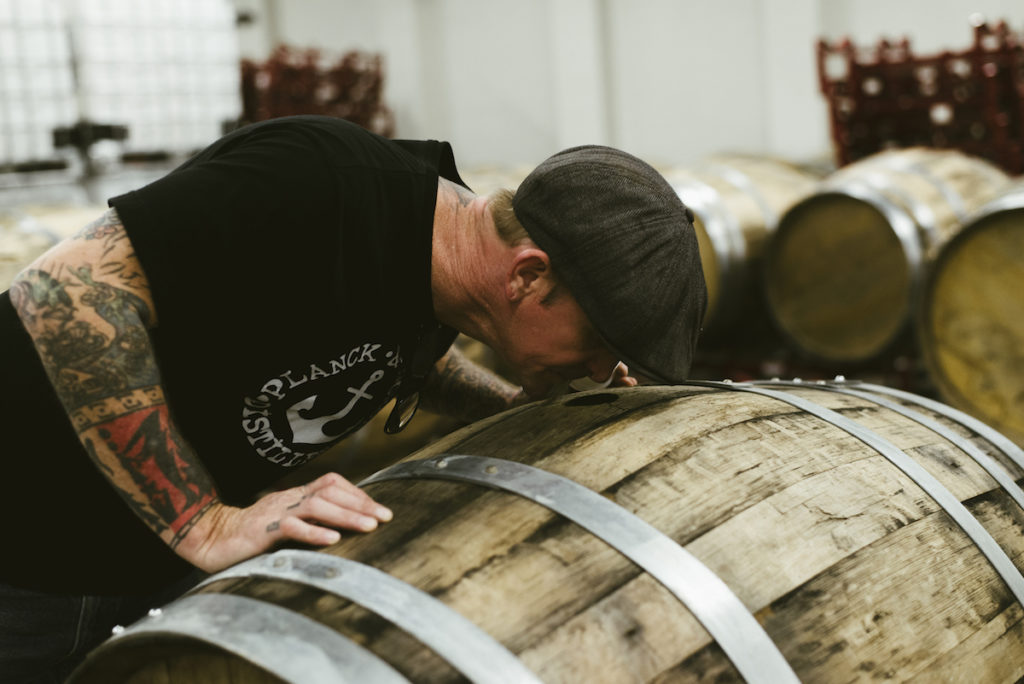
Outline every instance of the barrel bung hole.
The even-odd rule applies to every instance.
[[[572,398],[566,401],[564,405],[568,407],[585,406],[591,406],[611,403],[617,400],[618,395],[606,392],[587,394]]]

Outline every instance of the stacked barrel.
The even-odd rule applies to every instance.
[[[712,157],[697,165],[669,170],[664,173],[683,201],[694,212],[694,227],[697,234],[708,292],[708,308],[704,323],[704,338],[723,339],[742,321],[747,325],[763,308],[759,295],[759,277],[764,249],[783,213],[797,201],[813,190],[820,176],[783,160],[733,154]]]
[[[1024,332],[1024,180],[1015,181],[991,162],[954,150],[917,147],[884,151],[824,174],[778,160],[731,155],[713,158],[693,167],[665,171],[684,202],[693,210],[710,300],[695,372],[710,380],[719,365],[700,363],[725,349],[734,351],[767,334],[769,342],[756,349],[764,360],[784,356],[809,373],[887,378],[881,370],[895,359],[914,359],[925,380],[907,388],[938,397],[1024,442]]]
[[[766,293],[769,307],[780,327],[797,347],[826,361],[844,363],[872,360],[902,342],[919,300],[922,280],[934,255],[985,202],[991,201],[1007,183],[1006,175],[987,162],[954,151],[914,148],[880,153],[843,168],[831,175],[817,190],[789,210],[781,220],[766,259]]]
[[[765,303],[779,330],[794,347],[827,366],[857,369],[887,355],[904,352],[922,358],[932,384],[944,399],[1019,439],[1024,438],[1024,354],[1024,300],[1019,289],[1024,285],[1024,193],[1001,170],[986,161],[951,150],[914,148],[881,152],[836,171],[783,215],[764,256]]]
[[[917,313],[918,338],[933,379],[946,401],[994,425],[1019,443],[1024,443],[1024,279],[1024,181],[1018,180],[975,214],[965,227],[939,250],[924,287]]]

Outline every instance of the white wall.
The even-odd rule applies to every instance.
[[[831,157],[826,105],[818,90],[814,46],[820,37],[833,40],[846,35],[867,46],[882,37],[910,36],[915,53],[966,49],[973,39],[968,17],[978,11],[993,20],[1006,18],[1015,30],[1024,32],[1024,3],[1019,0],[478,0],[233,0],[237,6],[254,11],[258,22],[242,30],[242,52],[259,59],[277,42],[341,52],[353,48],[383,53],[387,62],[386,102],[396,113],[397,135],[451,140],[462,165],[532,165],[560,148],[589,141],[615,145],[661,164],[688,164],[715,152],[737,151],[811,161]]]
[[[882,37],[893,38],[909,37],[914,52],[932,54],[947,49],[958,51],[966,48],[973,43],[973,32],[969,23],[970,16],[977,13],[993,23],[1004,18],[1016,32],[1024,31],[1024,3],[1019,0],[820,0],[821,14],[821,29],[824,35],[835,37],[849,35],[857,44],[872,45]]]

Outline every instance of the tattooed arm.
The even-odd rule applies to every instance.
[[[179,555],[206,571],[214,571],[264,551],[285,537],[312,544],[328,544],[338,540],[338,532],[316,524],[367,531],[391,515],[356,487],[336,474],[327,474],[309,485],[274,493],[243,509],[221,504],[209,474],[176,427],[166,402],[148,331],[158,323],[148,283],[115,210],[110,210],[100,219],[51,249],[16,277],[10,288],[11,299],[35,346],[85,450],[132,510]]]
[[[449,416],[468,422],[473,422],[529,401],[522,389],[505,380],[491,371],[478,365],[465,356],[458,348],[453,346],[435,365],[421,392],[422,407],[430,411]]]

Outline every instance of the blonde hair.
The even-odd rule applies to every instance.
[[[488,204],[493,218],[497,234],[508,246],[515,246],[531,239],[528,233],[519,221],[513,210],[512,203],[514,191],[506,189],[500,189],[490,194]],[[542,300],[542,305],[548,306],[562,294],[562,284],[553,270],[550,274],[551,288]]]
[[[490,194],[488,203],[498,236],[509,246],[515,246],[531,238],[515,215],[512,205],[513,191],[506,189],[500,189]]]

